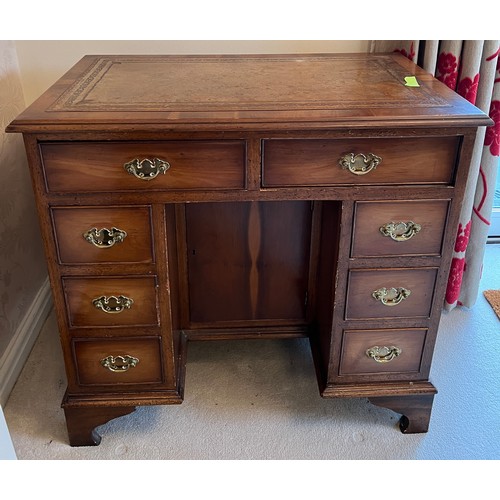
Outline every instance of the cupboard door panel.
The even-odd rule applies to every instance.
[[[186,223],[190,317],[191,323],[220,323],[244,320],[265,321],[269,320],[305,322],[305,302],[308,279],[311,215],[310,202],[275,202],[213,203],[186,205]]]

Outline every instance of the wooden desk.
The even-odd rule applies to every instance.
[[[402,413],[402,432],[426,432],[436,389],[428,380],[462,197],[477,127],[490,124],[486,115],[400,55],[221,56],[86,56],[7,128],[24,134],[37,203],[69,383],[63,403],[71,445],[99,444],[94,428],[141,405],[182,403],[186,350],[190,340],[309,337],[317,372],[320,394],[324,397],[367,397],[373,403]],[[405,76],[416,76],[420,87],[405,87]]]

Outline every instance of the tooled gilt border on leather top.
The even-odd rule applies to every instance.
[[[80,96],[84,93],[83,100],[108,71],[114,63],[108,59],[99,59],[96,62],[85,75],[84,77],[77,81],[63,93],[61,97],[49,108],[49,110],[64,111],[72,110],[72,107],[80,101]]]
[[[143,56],[137,57],[120,56],[112,59],[104,57],[96,60],[94,64],[49,107],[46,111],[61,112],[67,112],[84,111],[88,112],[123,111],[131,112],[150,111],[197,111],[201,108],[209,108],[215,111],[257,111],[280,110],[283,103],[278,104],[274,101],[246,102],[196,102],[188,101],[182,102],[154,101],[141,101],[139,110],[136,103],[130,102],[115,103],[92,101],[86,102],[87,97],[115,64],[159,62],[159,58]],[[407,89],[409,100],[389,100],[384,96],[370,102],[370,107],[418,107],[422,108],[433,107],[450,107],[449,102],[429,92],[423,85],[419,88],[420,98],[425,94],[426,101],[415,102],[412,98],[411,89]],[[285,102],[288,109],[303,110],[335,110],[361,108],[367,106],[357,100],[346,100],[337,101],[289,100]],[[370,62],[376,64],[389,74],[397,81],[402,83],[404,72],[402,67],[400,75],[385,63],[384,56],[374,56]],[[191,64],[208,62],[208,58],[192,56],[183,62]],[[212,58],[212,61],[219,63],[232,63],[239,58],[235,57]],[[266,62],[283,62],[287,60],[279,57],[266,57]],[[307,61],[322,60],[322,58],[308,56]],[[245,57],[245,61],[251,61],[252,57]]]

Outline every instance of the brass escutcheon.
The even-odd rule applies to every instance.
[[[139,359],[129,355],[120,356],[114,356],[110,355],[100,361],[101,365],[105,368],[113,372],[118,373],[122,373],[127,371],[131,368],[133,368],[139,363]]]
[[[402,353],[402,349],[395,346],[374,346],[366,350],[366,355],[370,358],[379,363],[386,363],[391,361]]]
[[[404,221],[396,222],[391,221],[385,224],[379,228],[382,235],[389,237],[394,241],[401,242],[409,240],[421,230],[421,225],[413,222],[414,221],[402,222]]]
[[[351,152],[344,155],[339,159],[339,165],[344,169],[348,169],[352,174],[357,175],[364,175],[375,169],[382,161],[382,158],[372,153],[365,154],[361,153],[356,154]]]
[[[151,180],[157,177],[160,173],[164,175],[171,165],[167,161],[156,158],[152,160],[146,158],[142,160],[136,159],[124,164],[124,169],[129,173],[142,180]]]
[[[110,248],[117,243],[121,243],[128,234],[124,231],[115,227],[110,228],[112,229],[103,228],[99,230],[95,227],[83,233],[84,239],[98,248],[103,249]]]
[[[92,304],[97,308],[108,314],[117,314],[122,312],[126,309],[130,309],[134,301],[130,298],[121,295],[117,297],[115,296],[106,297],[108,296],[101,296],[96,298],[92,300]]]
[[[404,300],[410,296],[411,291],[402,287],[396,288],[392,287],[388,289],[384,287],[379,289],[372,292],[372,297],[387,306],[395,306],[399,304]]]

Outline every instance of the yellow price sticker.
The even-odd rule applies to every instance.
[[[418,87],[420,86],[415,76],[407,76],[404,78],[405,82],[405,86],[412,87]]]

